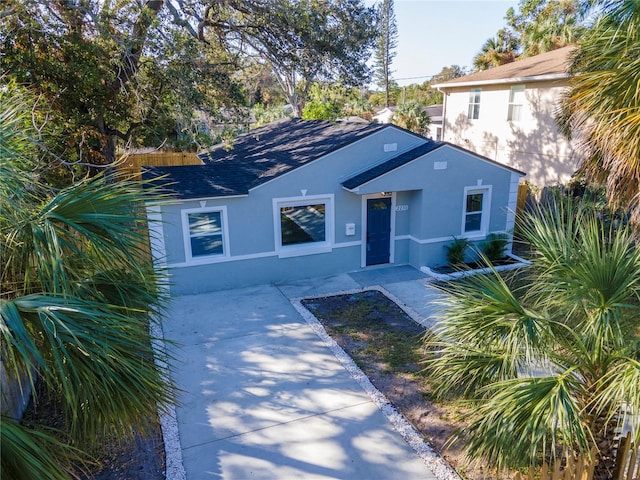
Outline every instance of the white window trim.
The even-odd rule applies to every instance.
[[[334,194],[327,194],[325,195],[314,195],[295,197],[273,198],[274,243],[276,252],[280,258],[284,258],[324,253],[331,252],[335,243],[334,234]],[[290,207],[303,206],[321,203],[325,204],[325,241],[308,243],[297,245],[282,245],[282,238],[280,209],[283,207]]]
[[[469,97],[467,111],[467,116],[468,120],[479,120],[480,116],[479,115],[479,111],[481,104],[482,92],[482,88],[472,88],[469,92]],[[478,105],[478,117],[474,118],[470,115],[471,111],[471,105]],[[477,102],[471,102],[472,98],[476,99],[475,98],[475,93],[479,94]]]
[[[515,100],[515,96],[514,92],[519,91],[523,92],[523,99],[524,97],[524,93],[526,90],[526,86],[522,84],[520,85],[511,85],[509,92],[509,99],[507,115],[507,121],[512,122],[522,122],[522,111],[524,108],[524,103],[517,103]],[[513,106],[520,106],[519,117],[518,119],[513,119]]]
[[[196,264],[213,263],[211,261],[222,260],[230,257],[229,244],[229,234],[227,218],[227,210],[226,206],[216,206],[214,207],[206,207],[186,209],[181,210],[183,236],[183,240],[185,252],[185,263],[190,265]],[[189,220],[188,215],[191,213],[204,213],[207,212],[220,212],[221,216],[222,230],[223,250],[223,254],[217,254],[198,256],[194,257],[192,254],[191,243],[191,237],[189,227]]]
[[[461,237],[471,240],[487,238],[490,219],[492,185],[483,185],[481,186],[473,186],[465,187],[464,190],[462,208]],[[475,193],[483,193],[483,200],[481,214],[481,227],[479,231],[465,232],[467,195]]]

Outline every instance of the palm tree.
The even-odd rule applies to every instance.
[[[612,431],[628,413],[640,411],[640,351],[639,347],[640,253],[627,226],[606,227],[594,212],[560,200],[555,206],[528,216],[523,227],[524,235],[537,253],[524,278],[506,280],[496,273],[472,278],[445,288],[444,312],[434,337],[427,342],[433,353],[428,359],[429,372],[438,383],[437,395],[462,394],[476,404],[475,414],[463,432],[470,455],[500,468],[524,467],[572,453],[588,454],[593,446],[599,449],[601,466],[606,469],[613,444]],[[636,415],[635,438],[640,439],[640,426]]]
[[[417,102],[408,102],[399,106],[398,106],[391,119],[391,122],[401,127],[424,136],[430,123],[430,117],[424,109],[422,105]]]
[[[516,61],[517,54],[516,49],[517,43],[509,34],[506,30],[502,29],[498,33],[496,37],[492,37],[486,40],[482,47],[480,52],[473,58],[473,64],[476,71],[484,70]]]
[[[0,476],[8,478],[67,478],[71,459],[86,458],[82,451],[98,445],[106,434],[122,437],[149,427],[148,420],[173,401],[174,391],[166,371],[155,363],[149,328],[164,303],[162,280],[154,271],[144,245],[145,231],[143,200],[151,198],[136,181],[119,181],[103,176],[81,181],[57,192],[38,180],[36,145],[31,141],[26,119],[31,112],[23,97],[6,88],[0,91],[0,263],[0,357],[9,380],[20,384],[21,389],[45,392],[59,407],[65,418],[64,430],[53,434],[37,425],[28,425],[3,413],[0,424],[2,445]],[[36,404],[44,399],[34,395]]]
[[[523,57],[527,57],[558,49],[578,41],[586,30],[582,20],[587,16],[589,5],[578,0],[554,0],[556,1],[531,2],[527,5],[521,5],[521,10],[527,13],[510,17],[510,24],[519,34]]]
[[[606,186],[607,198],[611,205],[630,210],[633,223],[640,223],[640,125],[638,83],[640,79],[640,64],[637,60],[640,56],[640,3],[633,0],[618,0],[604,5],[604,14],[584,36],[571,65],[572,78],[558,120],[566,135],[574,138],[587,155],[578,170],[588,181]]]

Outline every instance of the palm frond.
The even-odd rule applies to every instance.
[[[581,389],[581,384],[571,370],[561,375],[535,378],[514,379],[496,383],[486,389],[491,392],[478,406],[473,421],[463,432],[470,453],[473,457],[485,459],[488,463],[499,468],[510,467],[527,467],[544,458],[555,458],[558,452],[566,453],[576,449],[581,452],[588,452],[592,441],[589,431],[585,429],[581,421],[582,406],[576,403],[576,390]]]
[[[147,426],[146,419],[154,415],[158,406],[165,406],[175,401],[168,374],[155,364],[147,322],[142,319],[122,314],[124,309],[72,297],[33,294],[4,302],[2,310],[13,313],[7,316],[7,332],[28,331],[29,350],[20,344],[25,336],[5,335],[8,348],[20,353],[12,370],[28,367],[39,372],[51,391],[59,392],[68,415],[72,436],[89,444],[111,429],[126,435],[133,428],[143,429]]]
[[[438,393],[443,394],[447,391],[461,392],[468,396],[477,391],[481,387],[497,381],[515,378],[533,363],[539,363],[547,356],[549,345],[555,343],[550,319],[524,307],[516,295],[496,271],[489,274],[471,277],[444,289],[445,297],[438,305],[443,309],[443,314],[434,330],[434,336],[426,343],[430,354],[426,364],[439,381]]]
[[[634,442],[640,441],[640,363],[636,358],[621,357],[615,365],[607,371],[597,384],[598,392],[594,397],[590,406],[593,413],[598,416],[603,416],[609,421],[615,421],[619,427],[628,421],[631,425],[635,436]]]
[[[1,426],[0,433],[0,454],[1,458],[0,469],[0,477],[11,480],[69,480],[69,478],[76,478],[71,467],[71,461],[83,463],[86,459],[80,451],[61,441],[51,433],[33,429],[19,423],[14,419],[1,416],[0,421]]]

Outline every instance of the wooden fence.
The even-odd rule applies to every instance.
[[[192,165],[201,165],[202,162],[195,153],[187,152],[152,152],[154,153],[134,154],[129,154],[126,158],[118,167],[121,172],[127,175],[131,175],[134,179],[140,179],[142,166],[169,166]]]
[[[616,465],[613,476],[614,480],[636,480],[640,479],[640,445],[632,445],[631,432],[627,436],[621,439],[617,452]]]
[[[596,459],[596,452],[595,446],[591,453],[590,458],[586,456],[571,457],[564,463],[561,459],[556,461],[552,467],[544,463],[539,472],[531,470],[528,474],[517,473],[514,477],[515,480],[593,480],[595,467],[598,461],[589,459]],[[620,439],[617,453],[615,469],[611,480],[640,480],[640,445],[633,445],[631,436],[631,432],[625,437]]]

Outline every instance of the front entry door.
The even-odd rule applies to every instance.
[[[373,265],[389,263],[390,255],[391,210],[391,198],[386,197],[382,198],[367,199],[366,265]]]

